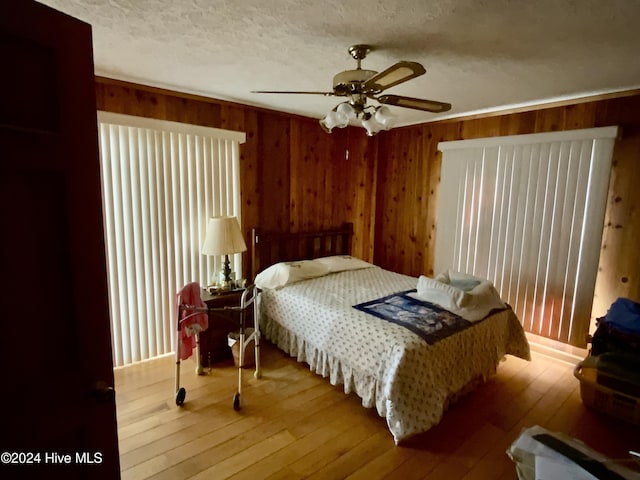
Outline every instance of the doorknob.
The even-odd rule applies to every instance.
[[[99,402],[103,403],[113,401],[115,397],[115,389],[106,382],[104,381],[97,381],[94,385],[92,391],[93,395]]]

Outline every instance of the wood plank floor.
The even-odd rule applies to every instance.
[[[640,450],[640,429],[590,411],[581,404],[578,381],[573,377],[571,365],[536,354],[530,363],[510,356],[500,366],[496,376],[451,407],[440,424],[402,446],[396,447],[383,419],[372,409],[364,409],[355,395],[347,395],[266,342],[262,351],[263,379],[255,380],[250,369],[244,372],[243,408],[239,413],[232,409],[232,399],[237,387],[237,370],[231,362],[218,364],[205,376],[196,376],[191,360],[182,363],[181,385],[187,389],[186,403],[176,408],[173,392],[175,379],[174,358],[167,357],[115,370],[121,468],[123,479],[345,479],[444,479],[449,480],[516,479],[515,466],[504,452],[526,426],[540,425],[553,431],[565,432],[613,458],[625,458],[629,449]]]

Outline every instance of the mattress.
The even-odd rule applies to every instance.
[[[430,344],[409,329],[353,308],[357,304],[416,288],[417,279],[375,267],[336,273],[288,285],[280,289],[262,291],[260,299],[260,328],[266,338],[299,361],[307,363],[314,372],[328,379],[334,385],[343,385],[345,393],[355,392],[361,399],[364,407],[373,408],[385,419],[396,444],[418,433],[426,431],[440,421],[448,401],[473,381],[485,379],[494,373],[500,360],[508,353],[529,360],[529,347],[521,325],[511,309],[505,309],[473,324],[473,326]]]

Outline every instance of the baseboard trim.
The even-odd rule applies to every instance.
[[[584,359],[588,354],[588,349],[576,347],[533,334],[527,332],[526,336],[532,352],[572,365],[575,365]]]

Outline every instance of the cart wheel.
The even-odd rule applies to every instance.
[[[186,389],[182,387],[177,391],[176,396],[176,404],[177,406],[181,406],[184,402],[186,395]]]
[[[234,410],[238,411],[240,408],[240,393],[236,393],[234,396],[233,401],[233,406]]]

